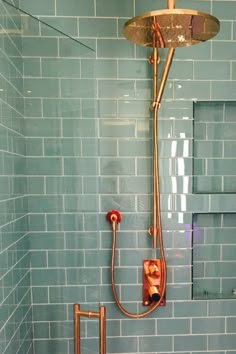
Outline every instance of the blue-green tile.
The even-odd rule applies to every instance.
[[[81,154],[81,139],[79,138],[44,138],[44,152],[45,156],[80,156]]]
[[[39,232],[33,232],[35,233],[30,233],[29,237],[30,247],[31,250],[43,249],[47,250],[54,249],[63,249],[64,247],[64,234],[62,233],[56,232],[58,233],[48,232],[41,233]]]
[[[42,2],[38,3],[33,3],[29,0],[23,0],[21,4],[22,9],[31,13],[35,15],[55,15],[55,11],[54,4],[53,2],[49,3],[47,2],[49,1],[43,0]]]
[[[31,269],[36,268],[43,268],[47,266],[47,258],[46,251],[32,251],[31,254],[31,265],[30,263]]]
[[[207,350],[207,336],[205,335],[190,335],[188,336],[175,336],[174,339],[174,350],[177,351],[196,350]]]
[[[83,251],[75,251],[69,250],[71,251],[66,250],[60,251],[56,250],[58,251],[49,251],[48,254],[48,267],[67,268],[78,267],[82,267],[84,264],[84,255]]]
[[[101,161],[101,174],[104,175],[133,175],[135,170],[135,163],[134,159],[130,158],[116,158],[112,159],[108,158],[102,158]]]
[[[232,20],[233,17],[236,12],[236,8],[235,4],[230,1],[217,1],[219,2],[214,2],[213,6],[212,4],[212,9],[215,16],[220,18],[221,19]]]
[[[63,0],[56,0],[56,10],[57,16],[94,16],[94,10],[95,12],[94,5],[94,1],[92,0],[86,1],[88,0],[82,0],[78,5],[77,1],[73,0],[69,0],[66,4]]]
[[[200,62],[196,62],[194,65],[194,78],[197,80],[230,80],[230,63],[226,61],[222,61],[222,62],[218,61],[214,62],[215,61],[202,61]]]
[[[49,269],[43,268],[45,269],[36,269],[32,270],[32,285],[35,286],[40,286],[59,285],[64,285],[65,283],[65,270],[63,269]]]
[[[179,99],[190,99],[194,100],[195,99],[197,100],[210,99],[210,83],[206,81],[199,81],[201,80],[193,82],[194,81],[176,81],[174,85],[174,98]]]
[[[112,0],[113,1],[105,0],[98,0],[96,3],[96,12],[97,16],[114,17],[125,17],[123,16],[129,17],[133,16],[133,1],[129,1],[128,3],[124,0],[119,0],[121,1],[117,3],[116,1]]]
[[[115,337],[113,338],[108,338],[107,341],[107,350],[111,353],[124,352],[129,353],[133,353],[137,352],[138,348],[138,339],[135,337],[125,337],[127,338],[121,337]]]
[[[95,80],[91,79],[62,79],[61,82],[61,96],[65,98],[86,98],[90,97],[95,98],[96,96],[96,87]],[[50,94],[46,96],[50,97]]]
[[[50,157],[46,158],[27,158],[26,163],[26,170],[29,175],[58,175],[62,174],[62,162],[60,158],[53,158]]]
[[[236,88],[236,82],[234,81],[213,81],[212,84],[212,94],[211,98],[214,100],[235,100],[236,98],[235,90]],[[224,50],[227,50],[225,47]]]
[[[32,213],[43,213],[62,212],[63,210],[63,203],[62,196],[58,196],[52,195],[54,196],[29,196],[28,199],[28,211]]]
[[[82,177],[74,176],[62,176],[56,177],[52,176],[50,177],[46,177],[46,192],[50,194],[81,194],[82,192]]]
[[[234,350],[236,345],[235,336],[234,334],[216,334],[218,335],[213,335],[209,336],[208,346],[210,350],[224,350],[226,349],[231,350],[229,349]]]
[[[38,58],[24,58],[24,76],[29,77],[36,77],[41,76],[40,61],[40,59]]]
[[[98,197],[93,195],[82,195],[74,196],[76,195],[72,195],[68,196],[65,196],[64,200],[65,206],[65,212],[96,212],[98,209]]]
[[[119,121],[112,119],[113,120],[103,119],[100,122],[100,131],[101,137],[114,137],[112,138],[121,137],[134,137],[135,135],[135,121],[120,120],[119,118]]]
[[[134,45],[131,43],[123,39],[98,39],[97,42],[97,52],[98,58],[134,58]]]
[[[222,178],[219,176],[212,176],[214,177],[208,176],[195,176],[194,179],[193,183],[193,187],[194,193],[218,193],[223,191],[222,188]],[[229,191],[225,185],[224,190],[225,191]],[[232,186],[233,187],[232,183],[229,183],[231,189]],[[227,181],[224,182],[227,184]]]
[[[235,120],[235,114],[236,106],[236,102],[232,101],[226,101],[224,105],[225,107],[225,121],[228,122],[234,122]]]
[[[115,59],[109,60],[111,59],[96,59],[96,61],[87,59],[82,59],[81,62],[81,77],[84,78],[117,78],[117,62]],[[100,111],[103,104],[101,101],[99,104]],[[104,104],[108,105],[108,102]]]
[[[35,339],[44,338],[49,338],[49,323],[46,322],[40,323],[35,322],[33,325]]]
[[[65,235],[65,244],[67,249],[76,249],[80,250],[93,249],[97,249],[99,245],[99,240],[97,232],[78,232],[74,231],[76,232],[66,232]]]
[[[160,335],[166,335],[185,334],[190,334],[190,326],[189,319],[159,319],[157,322],[157,334]]]
[[[58,43],[56,39],[55,38],[51,38],[31,37],[23,37],[23,41],[22,43],[23,47],[24,55],[30,57],[42,57],[40,56],[48,57],[52,56],[57,58],[58,54]]]
[[[80,37],[92,37],[96,38],[103,37],[117,37],[117,28],[116,19],[106,18],[94,18],[90,17],[92,18],[80,18],[79,21],[79,31]],[[104,8],[103,11],[105,10]]]
[[[55,79],[45,78],[25,78],[24,85],[24,91],[26,96],[29,97],[58,97],[59,95],[59,80]]]
[[[60,304],[61,305],[49,304],[41,304],[37,305],[33,306],[34,317],[34,321],[65,321],[67,317],[67,310],[66,305]]]
[[[206,302],[202,301],[198,302],[194,301],[188,302],[181,302],[175,303],[174,312],[174,317],[188,317],[186,318],[193,317],[206,317],[207,315],[207,306]]]
[[[120,81],[114,80],[99,80],[98,83],[98,94],[99,98],[103,99],[104,98],[114,99],[115,98],[134,97],[135,93],[134,81],[128,80],[118,80]]]
[[[141,351],[146,353],[151,352],[158,351],[163,352],[168,351],[172,351],[172,343],[171,336],[156,336],[152,337],[152,341],[149,340],[151,339],[147,336],[139,336],[139,347]]]
[[[194,111],[194,123],[197,128],[197,126],[195,122],[222,122],[224,119],[224,106],[225,106],[224,102],[201,101],[200,101],[196,102],[195,101],[193,105]]]
[[[63,136],[66,137],[94,137],[96,134],[96,128],[97,124],[95,120],[93,119],[86,120],[84,119],[67,119],[63,120]]]
[[[65,58],[67,59],[57,58],[44,58],[46,59],[42,59],[42,76],[45,77],[73,78],[80,77],[80,60],[78,59],[71,59]]]
[[[223,175],[221,174],[228,175],[234,175],[236,174],[236,170],[235,159],[213,159],[209,159],[208,162],[207,170],[209,175]]]
[[[68,17],[64,16],[63,18],[59,16],[49,17],[50,16],[44,17],[41,16],[38,18],[46,24],[41,24],[41,32],[42,36],[54,36],[58,37],[59,36],[63,36],[62,32],[73,37],[74,36],[76,37],[78,33],[77,23],[77,19],[74,17]],[[57,30],[59,31],[61,32],[57,32]]]
[[[34,345],[35,354],[39,354],[43,351],[55,352],[59,354],[65,354],[68,348],[68,340],[58,339],[41,339],[37,340],[36,338]]]
[[[100,271],[97,266],[94,268],[75,268],[69,269],[69,267],[66,271],[67,277],[67,281],[68,285],[83,285],[96,284],[100,284]]]
[[[78,231],[83,229],[83,219],[81,214],[72,214],[67,213],[69,214],[47,214],[47,227],[48,231]]]
[[[121,328],[122,334],[123,335],[127,336],[148,335],[155,335],[155,324],[154,319],[146,319],[141,321],[137,321],[135,322],[129,319],[128,319],[124,321],[123,320]]]
[[[137,79],[144,79],[151,76],[151,67],[148,63],[147,60],[135,60],[135,62],[132,60],[119,60],[118,63],[118,74],[119,78],[123,78],[128,79],[128,78]]]
[[[42,108],[41,99],[39,98],[27,98],[29,97],[25,98],[25,117],[42,117]]]
[[[26,152],[27,156],[42,156],[43,154],[43,139],[41,138],[27,138],[25,142],[26,146]]]
[[[64,163],[64,174],[67,175],[88,175],[86,176],[96,175],[98,170],[97,169],[97,159],[93,158],[65,158]]]
[[[79,42],[81,43],[76,43],[72,42],[70,38],[60,38],[59,41],[59,56],[62,57],[87,57],[94,57],[95,55],[95,50],[96,46],[95,39],[84,39]]]
[[[62,287],[50,287],[49,292],[49,302],[52,303],[77,303],[84,302],[85,300],[85,288],[80,286],[66,286]]]
[[[75,99],[65,98],[67,99],[59,98],[55,99],[51,98],[43,98],[42,102],[43,110],[43,116],[46,118],[53,118],[58,117],[73,118],[73,117],[77,118],[81,116],[81,103],[80,99]]]

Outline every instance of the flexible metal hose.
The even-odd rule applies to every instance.
[[[115,282],[115,262],[116,240],[116,227],[117,225],[115,221],[113,221],[112,226],[112,249],[111,270],[111,278],[112,290],[114,297],[116,303],[121,312],[125,315],[131,318],[141,318],[146,316],[153,312],[160,304],[164,298],[166,285],[166,264],[165,260],[163,263],[162,272],[162,285],[160,297],[159,301],[157,302],[146,311],[138,314],[134,314],[129,312],[122,306],[120,302],[116,291]],[[161,250],[161,252],[163,258],[163,253]],[[161,242],[160,245],[162,244]]]

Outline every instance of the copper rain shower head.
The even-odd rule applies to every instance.
[[[136,44],[153,47],[153,24],[157,22],[160,34],[157,41],[156,46],[160,48],[173,48],[193,45],[199,43],[204,42],[212,38],[219,32],[220,24],[217,18],[206,13],[193,10],[171,8],[169,9],[158,10],[145,13],[130,19],[125,23],[123,32],[125,37],[130,41]]]

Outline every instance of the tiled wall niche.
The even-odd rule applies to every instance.
[[[203,214],[199,213],[193,215],[193,294],[193,299],[222,299],[220,298],[236,299],[236,275],[235,271],[236,263],[236,213],[215,213]]]
[[[193,185],[194,193],[236,193],[236,157],[235,153],[236,149],[236,102],[232,101],[198,101],[194,103],[194,123],[193,158],[194,181]]]

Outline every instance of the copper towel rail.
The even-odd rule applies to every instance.
[[[99,312],[84,311],[80,310],[80,305],[78,304],[74,304],[73,308],[74,318],[74,354],[81,354],[80,347],[80,340],[81,342],[80,333],[80,317],[99,318],[99,342],[100,354],[106,354],[106,322],[105,324],[106,318],[106,311],[104,306],[100,306],[99,311]]]

